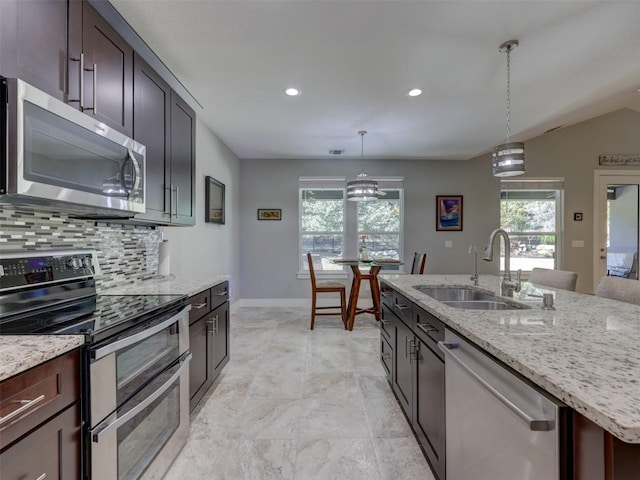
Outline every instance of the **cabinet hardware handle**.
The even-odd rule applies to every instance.
[[[179,212],[179,186],[177,185],[175,187],[176,209],[176,213],[175,215],[177,219]]]
[[[43,400],[45,399],[45,395],[41,395],[31,400],[19,400],[11,403],[17,403],[21,405],[20,407],[14,410],[5,416],[0,418],[0,425],[1,425],[24,412]]]
[[[215,334],[217,334],[219,329],[219,319],[218,315],[216,315],[214,316],[215,328]]]
[[[383,355],[382,353],[382,358],[387,360],[391,358],[391,354],[389,353],[384,353]]]
[[[44,473],[40,475],[36,480],[45,480],[47,476],[46,473]]]
[[[203,308],[207,306],[207,302],[205,301],[204,303],[196,304],[192,305],[192,308],[198,310]]]
[[[83,107],[82,110],[91,110],[94,116],[97,114],[97,64],[94,63],[92,69],[83,69],[88,72],[93,72],[93,103],[92,107]]]
[[[409,354],[409,359],[411,364],[411,360],[418,360],[419,346],[415,341],[416,340],[411,340],[409,346],[410,349]]]
[[[78,102],[80,107],[80,111],[84,111],[84,102],[83,98],[84,94],[84,53],[80,53],[80,58],[70,58],[70,60],[75,62],[79,62],[79,99],[69,99],[68,102],[72,103]]]
[[[439,330],[432,325],[427,323],[428,324],[425,324],[417,323],[416,326],[427,334],[433,332],[438,332]]]
[[[439,341],[438,348],[448,357],[446,361],[453,361],[478,383],[483,387],[506,407],[527,424],[531,431],[552,431],[556,423],[552,420],[546,419],[537,419],[530,415],[506,397],[477,373],[459,357],[452,352],[461,346],[457,343],[451,342],[445,342]]]
[[[228,292],[226,290],[222,292],[214,292],[214,295],[219,296],[226,296]]]
[[[410,338],[409,337],[405,337],[405,358],[408,358],[408,344],[410,340]]]
[[[387,325],[391,323],[390,321],[380,318],[382,319],[380,321],[382,325]]]
[[[208,327],[207,329],[207,333],[212,335],[215,336],[215,324],[214,319],[208,319],[210,320],[206,320],[205,323]]]
[[[394,306],[399,310],[405,310],[409,308],[409,306],[404,304],[397,304],[397,302]]]

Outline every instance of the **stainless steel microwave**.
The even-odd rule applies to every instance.
[[[0,131],[3,137],[1,154],[0,202],[41,204],[98,212],[108,212],[114,216],[131,217],[137,213],[145,213],[145,147],[132,139],[53,97],[18,79],[0,77],[0,101],[2,112],[0,119]]]

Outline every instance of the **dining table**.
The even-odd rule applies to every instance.
[[[380,290],[377,276],[381,270],[390,267],[404,264],[398,260],[390,259],[367,260],[351,259],[334,259],[331,263],[350,266],[352,273],[352,281],[347,310],[347,330],[352,331],[354,324],[356,315],[366,313],[373,314],[379,322],[381,309],[380,302]],[[358,302],[360,287],[363,281],[369,281],[372,300],[372,308],[358,308]]]

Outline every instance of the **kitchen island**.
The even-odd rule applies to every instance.
[[[437,341],[444,340],[444,327],[463,337],[569,407],[573,410],[573,466],[576,479],[636,479],[640,463],[640,306],[577,293],[524,283],[521,291],[506,302],[514,301],[526,307],[507,310],[473,310],[449,306],[413,287],[419,286],[475,288],[496,294],[500,302],[500,277],[482,275],[476,288],[467,275],[385,275],[380,277],[384,307],[381,325],[381,359],[391,386],[423,446],[428,444],[427,455],[439,477],[444,479],[444,364],[433,355],[440,351],[434,342],[428,350],[421,339],[430,342],[429,335]],[[541,294],[551,292],[554,297],[554,310],[543,310]],[[412,396],[426,394],[424,401]]]

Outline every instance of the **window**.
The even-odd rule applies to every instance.
[[[368,202],[347,202],[345,190],[346,182],[344,177],[323,178],[309,177],[300,177],[299,184],[300,246],[299,263],[299,272],[308,271],[306,253],[311,252],[315,272],[321,275],[325,273],[334,274],[343,272],[343,266],[331,263],[334,258],[357,258],[359,245],[364,235],[369,255],[373,258],[386,258],[401,259],[403,242],[402,231],[402,219],[403,197],[402,179],[376,179],[386,195],[379,200]]]
[[[401,235],[401,214],[402,200],[401,196],[402,190],[398,189],[383,189],[386,195],[377,201],[369,202],[357,202],[357,236],[360,243],[364,237],[369,255],[373,258],[389,258],[400,260],[402,240]]]
[[[300,233],[300,271],[308,270],[308,265],[306,259],[306,253],[311,251],[315,271],[342,271],[342,266],[331,263],[334,258],[343,258],[343,251],[345,231],[345,198],[344,181],[325,179],[310,179],[302,182],[299,189]]]
[[[562,223],[562,199],[563,183],[561,179],[538,180],[501,181],[500,226],[509,233],[510,243],[511,263],[510,267],[512,271],[520,269],[524,272],[530,272],[534,267],[553,269],[560,268],[560,254]],[[501,268],[504,269],[504,254],[501,254]]]

